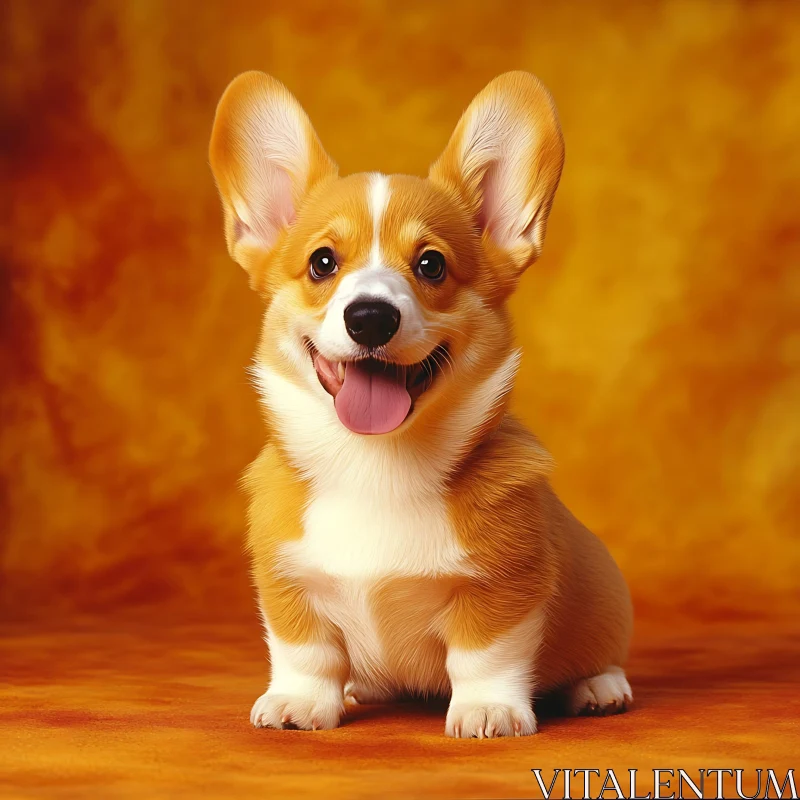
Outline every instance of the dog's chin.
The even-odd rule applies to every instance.
[[[373,435],[387,434],[400,428],[413,413],[421,398],[439,379],[444,365],[450,361],[446,343],[439,344],[422,360],[413,364],[401,364],[369,355],[351,361],[333,361],[323,356],[311,340],[306,340],[306,346],[320,384],[332,398],[338,416],[343,425],[355,433]]]

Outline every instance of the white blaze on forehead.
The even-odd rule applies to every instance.
[[[382,220],[390,198],[391,193],[388,176],[378,173],[372,173],[368,185],[368,203],[373,226],[372,244],[370,252],[369,265],[375,267],[382,265],[382,256],[380,246],[380,232]]]

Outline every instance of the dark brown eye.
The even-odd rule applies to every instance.
[[[310,258],[310,275],[313,280],[321,280],[334,274],[339,270],[332,250],[327,247],[323,247],[314,251]]]
[[[445,260],[443,256],[440,252],[433,250],[426,250],[420,257],[416,266],[416,271],[419,276],[429,281],[441,281],[445,275]]]

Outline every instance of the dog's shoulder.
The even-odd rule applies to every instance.
[[[536,437],[511,415],[505,417],[497,429],[478,446],[451,479],[448,488],[447,500],[454,527],[463,546],[491,572],[492,565],[524,573],[534,563],[544,566],[553,556],[551,514],[554,495],[548,480],[553,467],[552,458]]]

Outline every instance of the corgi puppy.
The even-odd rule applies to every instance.
[[[348,703],[381,703],[401,694],[450,696],[444,733],[452,737],[525,736],[537,731],[532,698],[555,689],[564,693],[570,713],[622,712],[633,700],[623,669],[632,627],[631,603],[624,579],[604,545],[566,510],[548,483],[552,461],[537,439],[506,410],[520,359],[506,302],[524,270],[538,258],[563,163],[563,141],[550,93],[533,75],[514,71],[492,81],[472,102],[427,178],[373,173],[340,177],[298,102],[277,80],[251,71],[234,79],[218,103],[209,158],[223,204],[227,246],[266,305],[253,372],[268,427],[267,443],[244,477],[250,497],[248,547],[270,658],[271,678],[250,714],[255,727],[329,729],[338,726]]]

